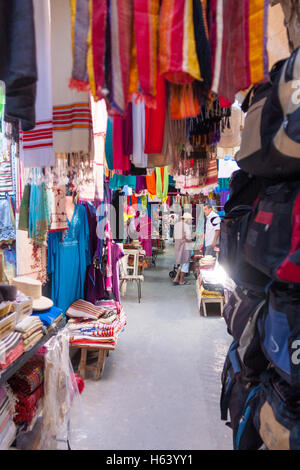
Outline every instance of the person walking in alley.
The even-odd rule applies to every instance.
[[[174,227],[175,251],[175,264],[181,265],[177,272],[176,276],[172,282],[176,285],[187,285],[191,283],[184,281],[185,274],[189,272],[189,268],[190,254],[191,250],[189,245],[191,241],[192,237],[191,223],[193,219],[191,214],[186,212],[181,218],[181,220],[176,223]]]

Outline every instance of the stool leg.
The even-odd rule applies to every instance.
[[[100,379],[104,368],[105,356],[105,350],[101,349],[99,349],[98,356],[97,365],[94,374],[94,379],[96,380]]]
[[[141,296],[141,282],[139,279],[138,284],[138,300],[140,304]]]
[[[79,374],[82,378],[83,379],[85,378],[86,366],[87,353],[87,349],[83,348],[85,349],[81,349],[81,356],[80,363],[78,368]]]

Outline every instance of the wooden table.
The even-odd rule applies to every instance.
[[[81,378],[85,379],[87,369],[94,371],[94,380],[99,380],[103,373],[105,365],[106,358],[108,357],[110,349],[106,349],[102,347],[98,347],[94,345],[82,345],[70,344],[70,348],[81,349],[81,355],[80,362],[78,368],[78,372]],[[87,355],[88,351],[98,351],[98,356],[96,365],[87,365]]]

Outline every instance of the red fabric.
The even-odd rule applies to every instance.
[[[130,157],[123,154],[123,118],[119,117],[114,117],[113,120],[113,169],[118,170],[126,171],[130,171]]]
[[[159,15],[159,0],[134,0],[134,26],[136,41],[136,54],[139,82],[139,86],[146,102],[153,104],[153,98],[156,93],[155,89],[156,85],[157,66],[158,56],[158,37]]]
[[[300,266],[293,263],[291,259],[291,255],[300,249],[300,193],[295,201],[293,213],[293,225],[291,243],[291,250],[288,256],[277,270],[277,275],[279,279],[290,282],[295,282],[300,283]]]
[[[165,80],[162,76],[158,75],[156,83],[156,108],[145,106],[145,143],[144,152],[147,154],[158,153],[159,155],[162,151],[163,144],[166,113],[167,100],[166,91],[166,85]]]
[[[255,221],[255,222],[271,226],[274,214],[275,213],[270,212],[260,211],[259,210],[256,216]]]
[[[92,39],[93,61],[94,73],[96,89],[97,96],[102,97],[101,91],[104,86],[105,80],[104,60],[105,58],[106,36],[107,7],[107,0],[93,0],[92,30]]]

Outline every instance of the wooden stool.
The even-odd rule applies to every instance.
[[[104,370],[105,362],[106,358],[109,354],[109,349],[106,349],[88,345],[83,346],[81,345],[70,345],[71,348],[81,349],[81,355],[80,362],[78,368],[78,372],[81,378],[85,379],[86,371],[90,370],[94,371],[94,380],[99,380],[101,377]],[[87,355],[88,351],[98,351],[98,356],[96,365],[87,365]]]

